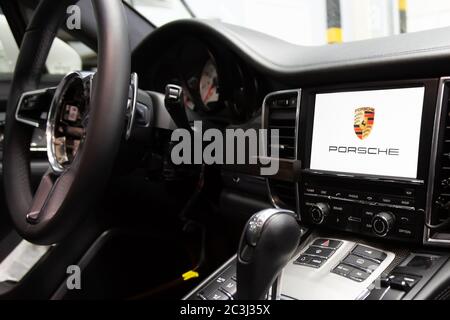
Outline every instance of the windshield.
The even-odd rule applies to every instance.
[[[150,21],[158,26],[174,20],[194,17],[198,18],[215,19],[256,30],[279,38],[292,43],[304,45],[318,45],[333,44],[382,37],[443,27],[450,25],[450,0],[445,0],[125,0]]]

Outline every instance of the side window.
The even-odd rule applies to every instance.
[[[47,69],[50,74],[66,74],[72,71],[77,70],[91,71],[96,69],[97,63],[97,53],[91,49],[80,41],[79,41],[66,32],[60,30],[57,37],[55,38],[46,63]]]
[[[96,68],[96,53],[81,42],[75,39],[65,32],[60,31],[54,41],[46,63],[47,70],[49,74],[66,74],[75,70],[92,70]],[[19,52],[19,49],[5,17],[0,8],[0,73],[13,73]]]
[[[18,54],[18,47],[14,38],[12,34],[11,30],[3,13],[0,8],[0,73],[13,73]]]

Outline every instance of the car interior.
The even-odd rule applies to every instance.
[[[312,46],[295,44],[265,33],[214,19],[182,18],[157,26],[127,0],[1,0],[0,5],[0,59],[11,50],[17,54],[15,61],[0,68],[0,299],[75,300],[97,299],[210,301],[259,300],[450,300],[450,40],[448,27],[344,43]],[[233,131],[238,143],[220,142],[227,157],[210,161],[201,158],[207,143]],[[256,145],[267,153],[258,155],[259,162],[242,162],[227,154],[236,150],[249,153]],[[173,157],[184,132],[195,144],[182,151],[182,157],[196,160],[181,163]],[[276,174],[263,175],[264,159],[277,164]],[[336,17],[330,20],[329,37],[340,39]],[[251,132],[266,132],[271,138],[256,135],[253,141]]]

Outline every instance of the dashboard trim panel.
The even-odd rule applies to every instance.
[[[450,77],[441,77],[439,84],[439,88],[436,109],[433,132],[432,148],[430,160],[430,167],[429,172],[425,215],[426,223],[431,224],[432,222],[432,207],[434,188],[434,184],[436,169],[436,165],[437,157],[439,146],[439,136],[441,128],[441,124],[443,107],[446,83],[450,83]],[[440,246],[450,246],[450,240],[436,239],[431,237],[431,230],[424,224],[424,238],[423,240],[424,244],[428,244]]]
[[[262,129],[269,129],[268,126],[267,101],[270,98],[277,95],[284,94],[296,93],[297,95],[296,115],[295,124],[295,160],[293,161],[298,161],[299,157],[299,126],[301,107],[302,93],[302,89],[296,89],[292,90],[285,90],[272,92],[266,95],[263,101],[262,107],[261,126]],[[301,221],[300,209],[299,190],[299,182],[295,180],[296,208],[296,214],[299,221]],[[273,206],[278,209],[282,209],[277,202],[275,198],[277,196],[272,193],[270,186],[269,179],[266,179],[266,182],[268,191],[269,199]],[[267,142],[263,141],[263,146],[267,146]]]

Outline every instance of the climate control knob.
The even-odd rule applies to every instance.
[[[372,229],[374,233],[378,236],[383,237],[387,235],[394,226],[395,222],[395,217],[392,213],[388,212],[383,212],[379,213],[373,218],[372,223]]]
[[[323,223],[326,217],[327,217],[331,210],[330,206],[326,203],[317,203],[310,208],[310,213],[313,224],[314,223],[319,225]]]

